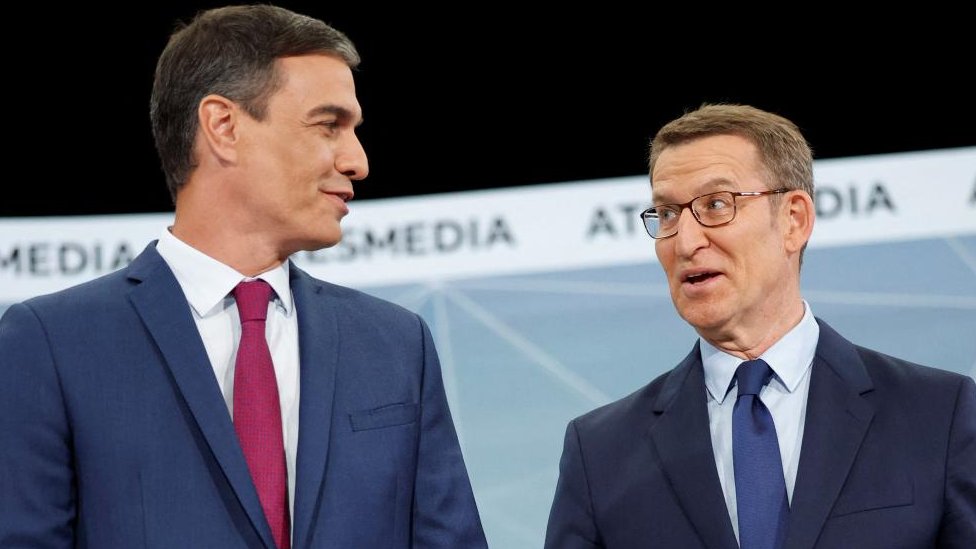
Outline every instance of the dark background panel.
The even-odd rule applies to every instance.
[[[705,101],[745,102],[780,113],[798,122],[819,159],[976,145],[976,107],[972,101],[971,49],[961,15],[912,13],[896,20],[851,21],[846,14],[810,13],[773,20],[778,14],[687,13],[669,14],[590,6],[584,11],[507,6],[387,7],[374,3],[281,2],[283,6],[326,20],[350,36],[364,56],[356,82],[366,121],[359,132],[370,158],[371,175],[357,186],[357,200],[644,174],[647,142],[660,125]],[[8,144],[6,157],[17,167],[6,199],[0,201],[0,216],[76,215],[170,211],[171,205],[157,161],[148,122],[148,102],[155,60],[175,22],[217,2],[173,2],[130,9],[19,7],[25,13],[10,19],[28,24],[30,39],[7,37]]]

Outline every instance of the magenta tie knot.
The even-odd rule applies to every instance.
[[[257,278],[256,280],[240,282],[233,290],[233,294],[237,303],[241,322],[257,320],[264,321],[266,320],[268,306],[272,290],[271,286],[265,281]]]

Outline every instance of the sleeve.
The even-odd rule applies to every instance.
[[[590,491],[582,456],[580,442],[575,420],[567,426],[555,495],[549,516],[544,549],[591,549],[603,547],[593,516]]]
[[[0,547],[9,548],[27,547],[36,548],[72,547],[74,543],[74,527],[76,515],[76,494],[69,424],[61,387],[47,335],[39,318],[26,304],[18,304],[9,308],[0,320]]]
[[[966,377],[960,385],[951,426],[947,460],[945,499],[945,509],[940,529],[938,548],[976,548],[976,384],[972,378]]]
[[[421,407],[421,421],[415,486],[412,546],[419,548],[487,549],[487,543],[445,393],[439,360],[429,329],[424,321],[420,319],[424,352],[424,366]]]

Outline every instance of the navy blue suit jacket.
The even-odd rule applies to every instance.
[[[786,545],[787,549],[828,548],[886,549],[942,547],[976,548],[976,385],[969,377],[912,364],[852,344],[820,320],[820,337],[812,368],[806,419]],[[737,546],[717,472],[710,437],[702,363],[697,345],[681,364],[633,394],[573,420],[567,428],[558,483],[550,515],[546,544],[547,549],[605,548],[609,549],[696,548],[733,549]]]
[[[126,268],[86,284],[9,307],[0,323],[0,542],[1,547],[190,548],[269,548],[274,546],[228,412],[186,300],[170,269],[151,245]],[[486,543],[443,388],[439,364],[430,333],[420,317],[394,304],[314,279],[292,265],[290,279],[298,316],[300,355],[300,417],[293,536],[295,548],[483,548]]]

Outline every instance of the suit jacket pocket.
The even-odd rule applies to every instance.
[[[417,420],[419,406],[415,403],[398,403],[363,411],[353,412],[349,414],[352,430],[358,431],[388,427],[413,423]]]
[[[870,487],[862,486],[846,488],[840,495],[830,516],[836,517],[860,512],[911,505],[914,500],[914,492],[912,482],[903,477],[899,478],[888,478],[886,482],[876,483]]]

